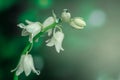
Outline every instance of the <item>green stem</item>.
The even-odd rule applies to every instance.
[[[18,80],[18,75],[17,77],[15,73],[14,75],[14,79],[12,80]]]
[[[33,39],[33,42],[37,39],[48,30],[53,28],[59,23],[54,22],[54,23],[50,25],[43,29],[42,30],[42,31],[37,34]],[[22,54],[26,54],[26,52],[31,50],[31,48],[33,45],[33,43],[28,42],[26,46],[22,52]],[[14,74],[14,80],[18,80],[18,76],[16,76],[15,72]]]

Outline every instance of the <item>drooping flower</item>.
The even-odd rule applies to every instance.
[[[38,76],[40,73],[40,71],[37,71],[34,67],[33,59],[31,55],[29,54],[25,54],[21,56],[20,61],[18,65],[15,69],[10,72],[12,72],[16,71],[16,75],[18,76],[24,71],[26,76],[28,76],[31,72],[31,71],[37,74]]]
[[[53,16],[48,17],[43,23],[43,29],[51,25],[56,22],[57,23],[56,13],[55,15],[54,11],[53,9],[52,14]],[[52,29],[50,29],[46,32],[48,32],[48,36],[50,36],[52,33]]]
[[[43,23],[43,28],[49,27],[48,26],[53,24],[55,22],[54,17],[50,16],[52,17],[48,17]],[[50,36],[52,33],[52,29],[50,29],[46,32],[48,32],[48,36]]]
[[[68,11],[68,9],[63,9],[63,11],[61,15],[62,20],[66,22],[69,22],[71,17],[71,15]]]
[[[75,28],[78,29],[83,29],[85,27],[83,26],[87,26],[86,25],[85,21],[81,18],[79,17],[74,17],[76,18],[72,18],[70,21],[70,25]]]
[[[29,41],[32,43],[34,37],[41,31],[42,25],[40,22],[33,22],[26,20],[26,23],[29,25],[25,25],[22,23],[18,24],[19,27],[23,29],[21,35],[24,36],[28,36],[29,34]]]
[[[48,43],[46,45],[51,47],[54,46],[55,46],[57,52],[59,53],[61,49],[63,51],[65,49],[62,48],[62,44],[64,37],[64,33],[61,31],[56,31],[56,33],[54,28],[53,36],[50,40],[49,38],[46,42]]]

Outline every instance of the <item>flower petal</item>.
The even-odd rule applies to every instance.
[[[62,20],[66,22],[69,22],[70,21],[71,15],[68,11],[67,9],[63,9],[63,11],[61,15]]]
[[[16,75],[19,76],[23,71],[23,65],[20,65],[16,72]]]
[[[26,20],[24,21],[28,24],[30,24],[35,23],[28,20]]]
[[[56,43],[55,46],[57,52],[59,53],[61,49],[61,44],[60,43]]]
[[[40,74],[40,71],[38,71],[35,69],[33,59],[31,55],[29,54],[28,56],[30,61],[29,63],[29,67],[30,66],[32,71],[38,75]]]
[[[21,34],[22,36],[26,36],[30,34],[24,29],[23,29]]]
[[[20,59],[19,63],[15,69],[10,72],[12,72],[16,70],[17,70],[16,73],[17,77],[18,76],[23,72],[23,63],[25,56],[26,55],[22,55]]]
[[[52,29],[50,29],[46,32],[48,32],[48,36],[51,36],[52,34]]]
[[[25,25],[22,23],[18,24],[17,26],[21,28],[25,28]]]
[[[64,50],[62,46],[62,41],[58,42],[56,40],[55,47],[57,52],[59,53],[61,49],[63,52]]]
[[[54,37],[56,41],[55,44],[55,45],[56,50],[59,54],[60,50],[65,50],[62,48],[62,44],[64,37],[64,33],[59,31],[58,31],[54,33]]]
[[[27,24],[26,29],[29,33],[31,33],[35,36],[37,34],[41,31],[41,27],[39,22],[36,22],[30,25],[28,25]]]
[[[58,42],[62,42],[64,38],[64,33],[63,32],[57,31],[54,35],[54,36],[57,41]]]
[[[43,23],[43,28],[44,28],[54,23],[55,21],[53,17],[48,17]]]
[[[56,39],[52,38],[48,41],[48,40],[45,42],[49,42],[45,45],[47,46],[51,46],[49,47],[54,46],[55,42],[55,40]]]
[[[32,43],[33,41],[33,36],[34,38],[33,34],[30,34],[29,37],[29,42]]]
[[[26,76],[28,76],[31,72],[31,67],[30,66],[31,60],[29,60],[29,54],[26,54],[25,57],[23,65],[24,71]]]
[[[83,26],[87,26],[86,25],[85,21],[81,18],[80,17],[76,17],[72,19],[71,18],[70,24],[71,26],[77,29],[83,29],[85,27]]]

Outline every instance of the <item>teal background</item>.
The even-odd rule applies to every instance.
[[[63,24],[63,31],[65,35],[64,42],[63,40],[63,45],[64,51],[62,51],[58,54],[55,49],[54,47],[47,47],[44,41],[48,39],[49,38],[44,35],[40,39],[38,43],[35,43],[33,48],[30,54],[32,54],[34,60],[35,66],[36,69],[41,71],[41,73],[38,77],[36,74],[32,73],[27,77],[26,78],[23,72],[19,77],[19,80],[120,80],[120,8],[120,1],[118,0],[0,0],[0,80],[13,80],[13,75],[15,74],[10,72],[10,71],[15,68],[20,58],[21,53],[25,46],[28,41],[28,37],[23,37],[21,36],[21,32],[22,30],[16,26],[18,23],[22,23],[23,22],[27,19],[31,21],[39,21],[42,23],[48,17],[52,15],[51,12],[54,9],[57,15],[60,16],[62,11],[62,9],[67,8],[70,12],[73,18],[74,17],[83,17],[86,22],[87,26],[82,30],[77,30],[73,28],[68,24]]]

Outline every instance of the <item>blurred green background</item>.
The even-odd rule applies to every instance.
[[[60,16],[62,11],[62,9],[67,8],[70,12],[72,15],[72,17],[83,17],[87,24],[87,26],[82,30],[77,30],[73,29],[70,25],[64,24],[63,30],[65,34],[65,38],[63,42],[63,45],[64,51],[59,54],[56,51],[54,47],[50,48],[50,47],[45,46],[45,41],[49,38],[44,36],[40,38],[39,42],[34,44],[34,48],[32,49],[31,53],[34,59],[35,67],[36,69],[41,70],[41,75],[37,76],[38,75],[31,73],[30,77],[25,77],[24,73],[23,73],[19,76],[19,80],[120,80],[120,25],[120,1],[118,0],[0,0],[0,46],[1,44],[0,51],[0,80],[13,80],[13,75],[15,74],[9,71],[16,67],[17,64],[20,57],[20,55],[25,46],[28,41],[28,37],[21,37],[21,29],[16,26],[19,23],[23,22],[27,19],[31,21],[40,21],[41,23],[49,16],[51,16],[51,11],[54,9],[57,15]]]

